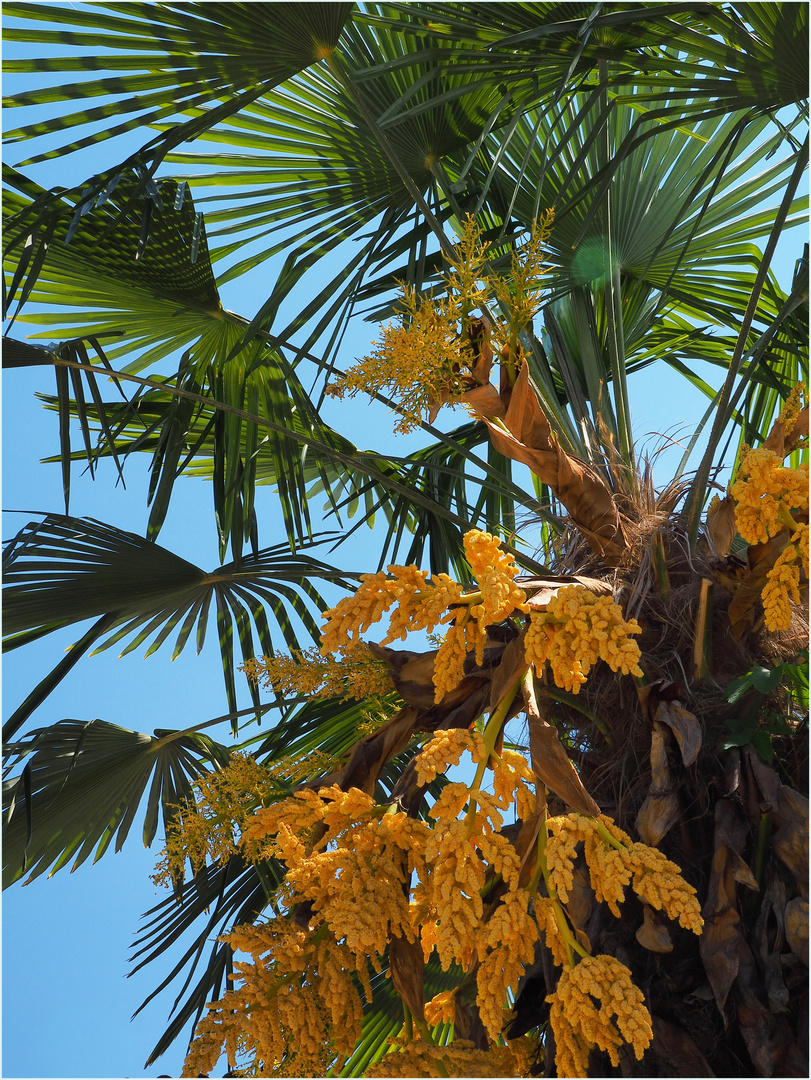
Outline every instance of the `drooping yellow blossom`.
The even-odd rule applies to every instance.
[[[324,613],[325,624],[322,631],[322,652],[341,652],[357,642],[361,633],[380,620],[389,609],[396,605],[388,633],[383,639],[384,644],[398,638],[403,639],[409,631],[432,630],[440,621],[447,606],[456,603],[461,595],[461,587],[445,574],[437,574],[428,582],[428,573],[411,566],[404,567],[390,565],[387,574],[362,575],[360,586],[354,595],[343,599],[334,607]]]
[[[199,774],[194,783],[195,800],[193,805],[179,807],[173,827],[167,835],[166,846],[152,879],[156,884],[167,885],[182,879],[185,860],[189,860],[195,873],[207,862],[225,862],[237,849],[242,828],[262,804],[277,795],[281,785],[293,783],[317,774],[332,766],[333,760],[317,751],[305,755],[283,758],[262,765],[250,754],[234,753],[226,766],[220,769]]]
[[[577,854],[577,846],[594,828],[594,820],[578,813],[569,814],[547,819],[547,827],[549,835],[545,848],[545,855],[549,873],[549,885],[556,892],[562,903],[567,904],[569,897],[569,891],[573,886],[573,867]]]
[[[436,1026],[442,1023],[454,1023],[455,1013],[456,989],[440,992],[425,1004],[424,1014],[427,1023],[431,1026]]]
[[[429,912],[421,926],[421,940],[426,960],[435,946],[444,971],[455,961],[467,970],[474,956],[476,936],[483,912],[481,892],[485,885],[486,869],[473,839],[468,836],[464,821],[454,821],[444,828],[434,827],[425,849],[425,857],[432,870],[426,879],[419,882],[415,890],[417,904],[423,901]]]
[[[414,868],[424,873],[422,853],[429,832],[426,825],[401,812],[383,816],[352,827],[341,835],[334,848],[313,853],[288,869],[286,881],[295,889],[297,897],[311,902],[313,913],[324,920],[335,939],[344,943],[353,956],[353,968],[359,972],[362,982],[367,958],[378,972],[382,969],[380,961],[392,933],[415,941],[416,935],[411,926],[409,904],[403,888],[407,871]]]
[[[630,971],[615,958],[605,955],[583,958],[575,967],[565,967],[555,992],[545,999],[551,1004],[550,1019],[556,1042],[556,1066],[559,1077],[584,1077],[588,1075],[588,1051],[593,1045],[608,1053],[613,1065],[619,1066],[618,1050],[624,1041],[633,1046],[637,1060],[641,1060],[652,1039],[651,1019],[641,991],[632,983]]]
[[[288,835],[292,834],[306,845],[310,842],[314,830],[318,825],[321,829],[321,835],[316,845],[317,850],[324,848],[352,824],[367,817],[375,802],[371,797],[354,787],[345,792],[336,786],[315,790],[301,789],[291,797],[259,809],[246,823],[239,843],[249,858],[256,860],[270,856],[285,857],[279,843],[289,846]]]
[[[625,900],[625,889],[629,883],[639,896],[657,910],[664,910],[668,916],[699,935],[703,926],[695,889],[682,878],[680,868],[657,849],[641,843],[634,842],[605,815],[593,819],[577,813],[548,819],[547,826],[550,835],[545,848],[545,855],[549,873],[549,883],[564,904],[568,902],[569,892],[573,886],[573,869],[577,846],[582,840],[592,887],[599,902],[606,902],[614,915],[620,917],[619,904]]]
[[[504,1026],[508,991],[515,990],[526,965],[532,963],[538,932],[537,924],[528,911],[529,894],[523,888],[509,891],[477,936],[477,950],[480,962],[477,972],[477,1004],[482,1022],[493,1040],[498,1040]]]
[[[481,601],[470,608],[470,615],[483,627],[499,622],[511,616],[517,610],[527,614],[526,592],[514,583],[517,568],[512,553],[502,550],[501,541],[491,534],[478,530],[471,530],[464,535],[464,544],[467,561],[481,589]],[[482,658],[476,657],[480,664]]]
[[[698,935],[702,933],[703,923],[695,889],[682,878],[680,868],[657,849],[641,843],[634,843],[627,850],[627,863],[633,873],[632,887],[640,897],[657,910],[664,910],[670,919],[678,920],[681,926]]]
[[[543,934],[546,944],[552,955],[553,962],[558,966],[565,966],[568,961],[567,951],[552,899],[537,894],[534,903],[535,916],[539,931]]]
[[[598,597],[581,585],[571,585],[560,589],[548,604],[545,612],[532,612],[525,638],[525,658],[540,671],[545,663],[549,663],[556,685],[574,694],[578,693],[592,666],[601,658],[614,670],[641,677],[639,645],[629,636],[642,631],[635,619],[625,620],[620,607],[608,596]]]
[[[741,536],[750,544],[763,543],[786,527],[796,526],[791,517],[792,511],[808,510],[808,487],[809,481],[808,464],[804,463],[797,468],[784,467],[781,459],[775,452],[764,448],[750,449],[743,446],[736,481],[731,485],[730,492],[735,502],[736,523]]]
[[[445,695],[455,689],[464,678],[464,665],[468,653],[476,650],[482,653],[487,636],[480,626],[469,618],[469,608],[454,611],[454,620],[448,629],[435,658],[433,681],[435,689],[435,700],[438,704]]]
[[[372,654],[364,642],[347,647],[337,656],[326,656],[317,648],[296,651],[292,654],[257,658],[245,661],[241,668],[250,680],[273,689],[278,694],[303,695],[309,697],[336,698],[343,701],[364,699],[384,695],[391,692],[392,686],[385,664]]]
[[[365,1072],[366,1077],[520,1077],[525,1075],[531,1050],[527,1040],[521,1039],[515,1040],[508,1046],[491,1047],[487,1050],[477,1050],[472,1042],[459,1039],[447,1046],[439,1046],[420,1040],[392,1039],[390,1043],[393,1049]]]
[[[513,555],[502,550],[501,542],[498,538],[480,530],[471,530],[464,535],[464,544],[467,560],[479,587],[479,593],[460,596],[469,606],[456,606],[449,616],[452,621],[436,657],[434,674],[435,700],[439,701],[459,684],[464,676],[464,665],[467,654],[474,650],[477,664],[482,665],[487,638],[486,627],[512,616],[516,612],[527,613],[526,593],[513,582],[517,571]]]
[[[534,809],[535,794],[531,787],[535,782],[535,776],[529,763],[523,755],[508,749],[503,749],[500,755],[494,753],[489,760],[493,768],[493,792],[498,805],[503,809],[508,809],[515,801],[517,818],[525,821]]]
[[[805,382],[800,382],[791,389],[778,419],[783,424],[784,436],[787,441],[793,440],[795,436],[795,429],[799,415],[803,407],[803,402],[806,397],[806,386]]]
[[[449,767],[459,764],[463,753],[470,751],[475,762],[481,761],[486,752],[481,733],[471,731],[466,728],[455,728],[451,729],[439,729],[425,745],[415,759],[415,766],[419,785],[425,786],[431,783],[438,774],[444,774]]]
[[[251,1058],[251,1068],[260,1075],[283,1063],[289,1075],[322,1075],[335,1057],[341,1062],[350,1055],[361,1034],[362,1006],[350,975],[349,951],[323,933],[312,934],[280,918],[267,923],[238,927],[224,938],[234,949],[251,955],[251,963],[236,961],[234,979],[239,985],[212,1004],[198,1026],[181,1074],[192,1077],[211,1070],[224,1049],[233,1060],[238,1054]]]
[[[517,570],[512,554],[502,551],[500,539],[479,530],[470,530],[464,537],[465,550],[474,576],[479,586],[478,591],[464,594],[460,585],[444,574],[429,575],[415,566],[388,566],[388,572],[363,576],[356,592],[325,612],[321,653],[341,653],[358,647],[359,636],[394,607],[383,643],[405,638],[410,631],[432,630],[442,622],[451,622],[436,656],[434,674],[435,698],[438,702],[462,681],[466,655],[475,650],[477,664],[481,664],[487,639],[486,628],[518,612],[527,613],[526,593],[513,583]]]
[[[767,576],[767,583],[762,592],[765,624],[769,631],[788,630],[791,625],[791,617],[790,598],[796,604],[800,603],[800,583],[802,571],[808,577],[809,555],[809,527],[807,523],[802,523],[794,530],[786,547]]]

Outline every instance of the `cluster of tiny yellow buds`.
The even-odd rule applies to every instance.
[[[446,1046],[439,1046],[419,1040],[414,1041],[399,1038],[390,1040],[392,1050],[384,1055],[381,1060],[367,1069],[365,1077],[391,1077],[498,1077],[507,1078],[524,1076],[528,1055],[523,1049],[504,1046],[482,1050],[476,1049],[472,1042],[458,1039]]]
[[[549,834],[545,849],[545,854],[549,875],[549,885],[558,895],[564,904],[568,902],[569,892],[573,887],[573,866],[577,855],[576,848],[596,827],[596,820],[577,813],[548,818],[546,824]]]
[[[324,613],[325,624],[322,631],[322,653],[347,651],[371,625],[379,621],[388,610],[396,605],[390,620],[389,630],[382,643],[405,638],[408,632],[433,629],[443,618],[445,609],[458,601],[462,591],[460,586],[445,574],[437,574],[428,582],[428,573],[413,566],[390,565],[387,574],[362,575],[360,586],[353,596],[344,598],[334,607]]]
[[[806,388],[805,383],[801,382],[792,387],[779,418],[783,425],[784,435],[787,442],[791,441],[798,416],[803,406]]]
[[[396,597],[388,588],[388,576],[381,571],[375,574],[362,575],[360,585],[353,595],[342,599],[337,605],[322,614],[325,621],[321,636],[323,653],[337,653],[358,640],[361,634],[380,619],[396,601]]]
[[[668,917],[679,922],[681,926],[698,935],[702,933],[703,923],[695,889],[682,878],[680,868],[657,849],[641,843],[634,843],[627,850],[626,861],[633,874],[633,890],[655,910],[664,910]]]
[[[521,247],[513,250],[511,273],[508,279],[497,279],[494,283],[494,289],[498,298],[509,313],[510,322],[515,332],[521,330],[532,318],[540,306],[542,277],[546,271],[544,248],[549,236],[553,220],[553,211],[549,210],[541,219],[534,222],[529,240]]]
[[[432,1027],[444,1023],[453,1023],[455,1018],[455,1001],[456,989],[439,993],[426,1003],[424,1011],[426,1022]]]
[[[534,910],[538,929],[544,936],[545,942],[551,953],[554,964],[558,966],[564,966],[568,963],[567,950],[552,900],[537,894],[534,900]]]
[[[250,680],[271,687],[278,694],[301,695],[309,697],[336,698],[343,701],[364,699],[390,693],[393,687],[385,664],[374,656],[363,641],[344,648],[339,656],[325,655],[318,649],[298,650],[290,655],[257,658],[244,662],[242,669]]]
[[[578,693],[592,666],[601,658],[614,670],[641,677],[639,645],[629,637],[642,631],[635,619],[625,620],[620,607],[608,596],[598,597],[579,584],[560,588],[543,613],[532,613],[525,637],[525,659],[540,671],[545,663],[549,663],[556,685],[574,694]]]
[[[448,630],[435,658],[434,665],[433,683],[435,688],[435,702],[440,703],[445,695],[456,688],[464,677],[464,665],[468,652],[476,650],[478,663],[482,661],[486,634],[477,622],[469,620],[469,609],[455,609],[454,621]]]
[[[498,832],[486,832],[476,840],[483,857],[491,867],[494,874],[499,875],[510,891],[518,890],[521,865],[521,860],[514,846],[506,836]]]
[[[466,783],[457,782],[445,785],[429,812],[430,817],[434,818],[438,823],[449,824],[456,821],[460,813],[470,799],[470,789]]]
[[[371,821],[353,828],[343,835],[334,849],[314,853],[288,869],[287,878],[299,899],[311,901],[313,911],[323,919],[336,939],[344,942],[354,958],[352,967],[360,972],[365,970],[368,957],[376,971],[381,971],[380,958],[387,947],[391,933],[414,940],[416,936],[411,927],[409,907],[403,887],[410,853],[412,866],[424,867],[412,847],[424,846],[428,830],[424,823],[411,821],[402,813],[391,817],[401,819],[397,824],[406,828],[397,828],[394,821]]]
[[[353,823],[368,815],[374,803],[372,798],[355,787],[346,792],[334,785],[329,788],[322,788],[317,792],[307,789],[299,790],[291,797],[259,809],[244,825],[240,842],[248,857],[255,860],[273,855],[284,858],[286,853],[300,850],[291,842],[291,837],[309,840],[315,826],[321,825],[325,828],[317,847],[324,847]]]
[[[238,951],[250,954],[252,963],[236,961],[234,980],[242,984],[208,1006],[209,1014],[201,1020],[184,1066],[183,1076],[197,1076],[205,1065],[210,1072],[223,1049],[232,1060],[238,1055],[253,1057],[248,1070],[258,1075],[279,1071],[287,1075],[323,1075],[331,1060],[345,1061],[361,1035],[362,1007],[349,970],[350,953],[321,932],[316,937],[281,918],[262,924],[237,927],[222,939]]]
[[[463,376],[474,359],[467,340],[462,333],[462,321],[466,313],[460,309],[459,299],[450,292],[446,298],[419,298],[412,286],[404,285],[400,302],[405,310],[399,323],[390,323],[383,328],[382,335],[371,354],[351,367],[337,382],[326,386],[326,393],[341,398],[363,392],[372,394],[386,389],[400,406],[400,416],[394,432],[405,433],[415,428],[432,403],[444,396],[457,396],[467,389]]]
[[[498,1040],[505,1023],[504,1011],[509,991],[514,991],[525,969],[533,960],[538,931],[537,925],[528,911],[528,893],[522,889],[515,889],[508,893],[482,928],[477,940],[477,951],[480,962],[477,972],[477,1004],[482,1022],[493,1040]]]
[[[632,871],[628,864],[627,851],[607,845],[595,830],[586,835],[584,843],[584,852],[590,875],[590,880],[597,902],[605,902],[616,917],[621,917],[619,906],[625,899],[625,890],[631,880]]]
[[[802,523],[792,533],[789,542],[767,575],[767,583],[762,592],[765,625],[769,631],[778,631],[790,629],[791,624],[791,612],[790,599],[796,604],[800,603],[800,582],[802,573],[808,578],[809,558],[809,527],[807,523]]]
[[[624,1041],[633,1047],[637,1060],[641,1060],[652,1039],[651,1019],[641,991],[632,982],[630,971],[615,958],[605,955],[584,958],[573,968],[565,967],[555,992],[546,999],[551,1005],[550,1018],[556,1041],[556,1065],[558,1076],[585,1078],[588,1074],[588,1052],[593,1045],[608,1053],[613,1065],[619,1066],[618,1050]],[[601,1003],[598,1009],[595,1000]]]
[[[487,753],[481,733],[464,728],[439,729],[425,745],[415,759],[415,766],[419,786],[426,786],[432,782],[438,774],[444,774],[449,767],[459,764],[462,754],[466,752],[471,753],[475,761],[480,761]]]
[[[797,468],[783,467],[781,458],[774,452],[766,448],[750,449],[744,446],[741,451],[740,464],[736,480],[729,490],[735,502],[736,524],[743,539],[752,544],[765,542],[789,524],[792,511],[808,510],[808,464],[804,463]]]
[[[446,608],[458,601],[462,593],[461,587],[447,575],[442,573],[434,575],[429,585],[427,572],[418,570],[415,566],[401,567],[393,565],[388,568],[395,580],[388,582],[388,587],[397,600],[397,607],[390,620],[390,628],[382,643],[399,639],[404,640],[408,632],[433,629],[442,620]]]
[[[165,851],[153,877],[155,884],[167,886],[184,878],[184,861],[189,860],[195,873],[207,862],[224,862],[235,852],[240,830],[253,811],[277,789],[280,763],[260,764],[251,754],[235,752],[223,768],[199,774],[194,783],[195,805],[179,808],[173,827],[168,833]]]
[[[517,572],[513,555],[502,550],[500,540],[491,534],[478,530],[471,530],[464,535],[464,544],[467,560],[481,589],[481,602],[471,608],[471,616],[483,627],[500,621],[512,615],[515,611],[528,612],[526,592],[515,584],[514,579]]]
[[[535,777],[530,764],[522,754],[504,748],[500,755],[492,754],[490,761],[493,767],[493,793],[501,809],[506,809],[513,803],[516,792],[522,789],[534,800],[534,794],[523,784],[534,785]],[[525,820],[521,811],[525,807],[519,808],[516,804],[516,811],[520,819]]]
[[[426,845],[425,858],[432,870],[425,881],[420,881],[416,890],[417,899],[425,898],[430,915],[421,926],[421,940],[426,960],[435,946],[444,971],[455,961],[467,970],[474,956],[476,932],[483,913],[481,893],[485,883],[485,867],[473,842],[468,837],[464,822],[456,821],[444,827],[434,829]]]

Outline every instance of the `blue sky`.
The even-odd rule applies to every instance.
[[[130,1016],[169,968],[166,959],[128,979],[127,956],[143,912],[166,896],[148,880],[159,850],[144,851],[136,825],[122,854],[108,853],[99,863],[9,889],[3,897],[3,1076],[12,1077],[178,1076],[185,1047],[180,1042],[145,1073],[142,1065],[164,1025],[174,995],[165,993],[131,1024]],[[79,663],[34,716],[32,727],[66,718],[101,719],[136,730],[186,726],[226,712],[217,644],[213,640],[197,658],[190,649],[170,664],[168,647],[144,661],[138,651],[118,661],[114,649]],[[57,422],[34,397],[35,390],[51,394],[55,386],[51,371],[10,371],[3,380],[3,476],[4,538],[9,539],[28,519],[25,515],[63,510],[59,466],[39,464],[41,458],[58,451]],[[706,401],[667,368],[641,372],[630,379],[636,437],[656,446],[655,434],[688,435],[706,407]],[[71,514],[91,516],[143,534],[146,522],[146,462],[131,462],[126,470],[127,490],[115,485],[113,465],[104,462],[95,481],[76,474],[71,495]],[[218,560],[209,486],[201,481],[181,480],[159,542],[201,566],[213,568]],[[6,656],[3,666],[3,689],[6,714],[19,703],[37,679],[54,665],[82,630],[73,628]],[[328,406],[327,417],[363,448],[390,436],[391,420],[385,409],[360,402]],[[42,183],[77,181],[124,155],[120,142],[33,172]],[[267,269],[223,290],[224,306],[250,316],[266,298],[269,276]],[[284,534],[271,491],[262,490],[257,498],[263,545],[283,541]],[[783,239],[776,269],[785,289],[805,238],[805,230],[795,230]],[[375,328],[363,322],[353,328],[340,353],[343,364],[366,353]],[[358,534],[345,560],[364,570],[364,533]],[[661,460],[662,476],[676,454]],[[12,163],[24,154],[8,154]],[[448,427],[460,418],[450,414]]]

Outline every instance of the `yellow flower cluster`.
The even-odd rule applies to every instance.
[[[492,284],[497,297],[508,313],[511,339],[529,323],[541,305],[541,291],[542,279],[546,272],[545,259],[545,249],[554,219],[554,212],[550,209],[542,218],[534,222],[529,239],[522,248],[514,250],[511,261],[511,274],[506,278],[496,278]]]
[[[199,1023],[183,1067],[182,1076],[195,1076],[212,1071],[223,1049],[233,1061],[239,1054],[253,1057],[252,1066],[261,1076],[282,1066],[287,1075],[323,1075],[335,1057],[342,1063],[351,1053],[361,1034],[362,1006],[350,974],[350,952],[322,932],[314,934],[294,926],[284,919],[274,919],[267,923],[236,928],[221,940],[229,942],[234,950],[250,954],[252,962],[235,961],[235,981],[241,984],[207,1007],[209,1011]]]
[[[483,927],[477,938],[477,950],[480,963],[477,972],[477,1004],[481,1020],[492,1039],[497,1041],[505,1024],[504,1010],[507,1006],[508,992],[515,989],[525,969],[534,959],[535,943],[538,938],[538,925],[528,911],[529,894],[524,890],[515,888],[510,891]]]
[[[483,378],[474,372],[478,355],[469,330],[473,313],[486,303],[488,296],[482,280],[487,276],[509,314],[511,340],[537,309],[542,268],[542,247],[548,236],[549,223],[534,227],[531,239],[513,258],[513,278],[510,284],[494,275],[488,266],[488,244],[481,241],[475,220],[468,215],[463,225],[463,234],[456,248],[451,271],[444,275],[444,296],[418,296],[412,285],[401,285],[402,315],[399,322],[387,324],[372,354],[351,367],[337,382],[326,387],[329,395],[341,398],[362,392],[375,393],[387,388],[399,404],[401,413],[394,432],[406,433],[418,425],[423,414],[444,401],[451,403]]]
[[[563,903],[567,903],[573,884],[573,867],[578,843],[582,841],[592,887],[598,902],[605,902],[615,916],[620,917],[619,904],[625,900],[625,889],[629,883],[640,897],[657,910],[664,910],[669,918],[676,920],[684,927],[700,935],[703,925],[695,889],[682,878],[680,868],[657,849],[638,842],[634,842],[605,815],[595,819],[576,813],[548,819],[549,838],[546,844],[545,855],[549,872],[549,883]]]
[[[195,874],[207,862],[225,862],[236,850],[242,828],[257,808],[277,794],[281,785],[295,782],[332,767],[333,760],[317,751],[295,758],[282,758],[266,765],[258,763],[252,755],[245,753],[234,753],[225,768],[199,774],[194,783],[195,801],[192,806],[180,807],[173,827],[167,835],[165,848],[152,879],[156,884],[166,886],[183,880],[185,863],[188,859]]]
[[[426,961],[435,947],[444,971],[455,961],[468,969],[475,953],[475,938],[483,915],[482,891],[485,885],[486,869],[477,849],[475,838],[469,837],[464,821],[455,821],[442,828],[434,828],[425,848],[425,860],[430,866],[430,873],[425,880],[420,880],[415,890],[416,907],[422,915],[421,941]]]
[[[544,937],[545,942],[552,955],[553,962],[558,966],[565,967],[569,961],[566,947],[557,914],[552,900],[537,894],[534,900],[534,912],[539,931]]]
[[[664,911],[670,919],[677,920],[681,926],[700,936],[704,925],[695,889],[681,877],[680,868],[657,849],[638,842],[631,845],[626,854],[627,863],[633,874],[632,886],[635,892],[653,908]]]
[[[353,966],[364,984],[367,958],[377,972],[381,970],[380,959],[385,951],[391,933],[415,941],[416,935],[411,926],[411,915],[404,888],[407,869],[422,868],[422,850],[429,830],[423,822],[410,819],[400,811],[357,825],[343,833],[334,849],[315,852],[289,867],[286,880],[300,898],[311,901],[314,914],[324,920],[336,940],[342,940],[353,956]]]
[[[334,607],[324,613],[325,624],[322,631],[322,653],[344,651],[358,642],[360,634],[365,632],[396,604],[396,609],[390,620],[389,632],[382,640],[383,645],[398,638],[404,639],[409,631],[431,630],[440,622],[447,606],[458,602],[462,592],[461,587],[445,574],[438,574],[428,583],[428,573],[411,566],[389,565],[387,574],[383,572],[362,576],[360,586],[353,596],[344,598]]]
[[[808,576],[808,525],[795,519],[795,515],[807,513],[809,504],[808,479],[808,464],[804,463],[796,468],[785,467],[779,454],[767,447],[752,449],[743,445],[737,477],[730,490],[735,506],[736,525],[743,539],[752,544],[763,543],[787,530],[789,537],[787,545],[767,575],[767,582],[761,593],[766,628],[771,631],[787,630],[791,623],[791,600],[799,604],[801,575]],[[801,384],[792,391],[780,418],[787,439],[791,440],[800,408],[800,395],[804,388]]]
[[[440,992],[425,1004],[424,1014],[427,1023],[431,1026],[437,1026],[441,1024],[454,1022],[455,1016],[456,989]]]
[[[466,555],[479,588],[476,592],[463,594],[461,586],[444,574],[434,575],[429,583],[428,573],[413,566],[389,565],[388,572],[362,576],[360,586],[353,596],[345,598],[325,613],[322,634],[322,653],[344,651],[357,646],[360,635],[394,608],[383,644],[405,637],[411,631],[432,630],[440,623],[451,622],[435,659],[434,684],[436,702],[458,685],[464,675],[463,665],[468,652],[475,650],[477,663],[482,664],[487,626],[509,617],[516,612],[527,613],[526,593],[513,582],[517,571],[512,554],[502,551],[500,539],[479,530],[470,530],[464,537]]]
[[[323,848],[356,822],[366,818],[374,807],[374,799],[355,787],[345,792],[335,785],[328,788],[321,788],[318,792],[308,789],[298,790],[293,796],[257,810],[243,828],[240,844],[250,858],[256,860],[276,855],[286,861],[291,851],[291,836],[303,848],[315,842],[317,850]]]
[[[418,782],[421,786],[426,786],[432,782],[438,774],[444,774],[449,767],[458,765],[463,753],[470,751],[474,760],[478,762],[484,759],[486,752],[483,738],[479,732],[472,732],[466,728],[453,728],[451,729],[439,729],[425,745],[415,759],[415,765]]]
[[[275,855],[287,863],[286,887],[292,903],[310,902],[313,920],[328,927],[334,940],[342,942],[352,958],[351,969],[356,970],[367,995],[371,996],[366,965],[369,960],[377,972],[381,970],[380,960],[392,933],[416,941],[404,883],[408,872],[424,873],[423,853],[430,833],[427,825],[400,812],[379,813],[370,797],[354,787],[345,792],[335,786],[314,791],[306,790],[276,804],[259,810],[243,831],[242,844],[252,858]]]
[[[540,671],[545,663],[549,663],[556,685],[574,694],[578,693],[592,666],[599,658],[608,663],[612,670],[641,677],[643,673],[639,665],[640,649],[630,636],[642,632],[635,619],[624,620],[621,608],[608,596],[598,597],[581,585],[571,585],[560,589],[549,603],[545,612],[531,614],[525,640],[525,658]]]
[[[246,661],[241,668],[250,680],[271,688],[278,694],[301,695],[308,697],[336,698],[343,701],[364,699],[384,695],[391,692],[392,686],[385,664],[372,655],[365,643],[359,642],[343,649],[338,656],[326,655],[319,649],[296,650],[293,654],[256,658]]]
[[[481,591],[481,602],[470,607],[470,615],[482,627],[497,623],[511,616],[517,610],[527,614],[526,592],[513,582],[517,572],[513,554],[502,550],[500,540],[491,534],[478,530],[471,530],[464,535],[464,545],[466,558]],[[477,654],[477,661],[481,664],[481,656]]]
[[[327,394],[341,399],[361,392],[376,393],[386,388],[399,403],[401,414],[394,431],[404,433],[413,429],[427,411],[444,401],[454,404],[454,400],[481,381],[487,374],[476,371],[477,351],[470,339],[471,316],[488,302],[484,279],[502,306],[505,317],[494,330],[501,340],[491,342],[495,352],[505,343],[513,361],[518,335],[538,310],[544,266],[544,250],[554,216],[551,211],[533,225],[530,239],[512,254],[510,275],[503,279],[491,269],[488,243],[481,241],[475,219],[466,217],[450,272],[444,275],[444,296],[418,296],[412,285],[401,285],[401,321],[386,325],[372,354],[352,366],[337,382],[326,387]]]
[[[471,372],[477,356],[465,331],[471,313],[487,300],[480,281],[485,271],[487,245],[480,242],[475,220],[468,216],[457,252],[455,268],[443,276],[445,296],[439,298],[430,293],[423,297],[410,284],[401,285],[401,305],[403,309],[399,324],[391,323],[383,328],[382,337],[370,355],[354,365],[337,382],[327,386],[326,393],[340,399],[361,392],[374,393],[387,388],[400,405],[401,414],[394,432],[406,433],[419,424],[421,417],[434,404],[442,400],[459,396],[475,382]]]
[[[625,1041],[633,1046],[637,1060],[641,1060],[652,1039],[651,1019],[641,991],[632,983],[630,971],[615,958],[605,955],[583,958],[574,968],[565,967],[555,992],[545,999],[551,1004],[550,1019],[556,1039],[556,1067],[559,1077],[586,1077],[588,1073],[588,1053],[591,1045],[607,1052],[614,1067],[619,1065],[618,1049]]]
[[[516,612],[528,613],[526,593],[513,582],[517,571],[513,555],[501,549],[501,540],[481,530],[471,530],[463,536],[466,556],[480,592],[463,596],[468,606],[456,607],[449,616],[453,621],[436,656],[434,673],[435,699],[438,702],[459,684],[464,676],[464,664],[468,652],[475,650],[476,663],[481,665],[487,640],[486,627],[512,616]]]
[[[527,1075],[531,1046],[526,1039],[514,1040],[510,1046],[491,1047],[487,1050],[477,1050],[471,1041],[458,1039],[448,1046],[439,1046],[420,1040],[392,1039],[392,1050],[365,1072],[366,1077],[519,1077]]]
[[[790,598],[796,604],[800,604],[800,581],[802,571],[808,577],[809,557],[809,527],[807,523],[801,523],[793,532],[787,545],[767,575],[767,583],[762,592],[765,624],[769,631],[789,630],[791,623]]]
[[[797,523],[791,518],[792,511],[808,510],[809,475],[807,462],[796,468],[783,467],[781,458],[774,452],[766,448],[750,449],[744,446],[741,452],[740,464],[736,480],[729,490],[735,502],[736,523],[742,538],[751,544],[763,543],[786,527],[793,528]]]

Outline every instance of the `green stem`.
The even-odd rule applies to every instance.
[[[602,839],[611,846],[620,851],[626,850],[625,845],[614,837],[603,824],[596,819],[591,819],[595,821],[595,830]]]
[[[793,533],[797,531],[800,526],[789,511],[782,505],[778,516],[780,522]]]
[[[470,797],[469,806],[466,818],[466,834],[468,838],[472,835],[475,821],[476,807],[476,794],[480,789],[486,768],[508,711],[512,705],[528,668],[524,668],[506,693],[497,707],[492,713],[485,727],[483,734],[486,751],[484,758],[479,764],[473,781],[470,787]]]

